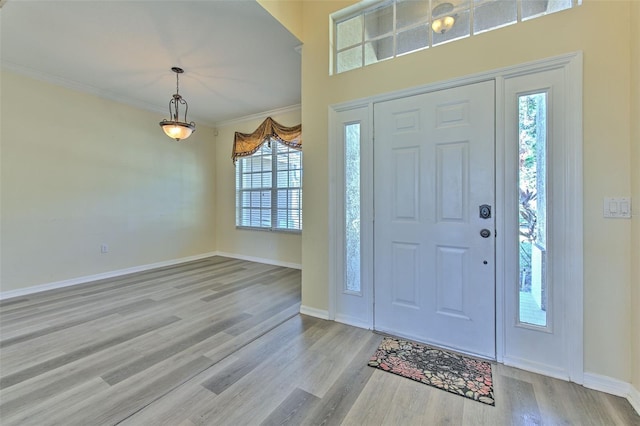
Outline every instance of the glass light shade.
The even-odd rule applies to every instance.
[[[195,125],[188,123],[176,121],[170,121],[164,120],[159,123],[166,135],[176,140],[177,141],[188,138],[195,130]]]
[[[444,33],[452,28],[455,22],[455,18],[452,16],[444,16],[446,17],[439,18],[433,21],[432,28],[434,32],[443,34]]]

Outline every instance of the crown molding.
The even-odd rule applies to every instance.
[[[246,121],[266,119],[267,117],[275,115],[288,113],[293,112],[297,112],[301,110],[301,104],[297,104],[289,106],[280,108],[267,111],[232,119],[227,120],[215,123],[215,127],[221,127],[238,124]]]
[[[7,61],[0,61],[0,66],[4,69],[37,80],[59,86],[72,90],[96,96],[105,99],[121,103],[143,110],[164,115],[167,113],[165,106],[150,104],[133,98],[121,96],[107,90],[100,89],[90,85],[82,84],[72,80],[50,74],[45,73]],[[216,127],[213,121],[204,119],[193,115],[194,121],[210,127]]]

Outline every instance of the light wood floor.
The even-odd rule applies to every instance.
[[[383,337],[371,332],[298,314],[300,305],[300,271],[220,257],[208,259],[0,302],[0,422],[3,426],[14,425],[275,425],[279,424],[416,425],[640,425],[640,419],[626,400],[554,379],[494,364],[495,408],[368,367],[367,362]]]

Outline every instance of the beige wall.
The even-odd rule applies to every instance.
[[[301,265],[302,261],[301,248],[301,235],[297,233],[274,232],[236,229],[235,224],[235,169],[231,158],[234,136],[234,132],[251,133],[261,124],[265,117],[238,121],[217,127],[218,133],[216,140],[216,171],[217,193],[216,218],[217,240],[217,250],[221,252],[269,260],[278,263],[294,265]],[[273,114],[272,118],[283,125],[290,126],[300,124],[301,120],[300,109],[289,112]],[[304,177],[306,187],[306,173]]]
[[[585,0],[580,7],[508,27],[334,76],[328,76],[329,62],[329,14],[355,2],[303,1],[302,121],[305,132],[305,197],[303,246],[303,305],[322,310],[328,309],[328,227],[327,216],[328,194],[328,106],[336,103],[494,69],[580,50],[584,51],[584,182],[585,370],[629,382],[631,378],[631,338],[639,330],[631,328],[631,220],[603,220],[602,201],[606,195],[630,194],[630,2]],[[603,22],[619,23],[607,31],[593,31]]]
[[[631,119],[632,126],[631,141],[632,198],[633,207],[632,234],[632,298],[633,327],[632,332],[632,346],[633,383],[640,396],[640,2],[635,1],[632,6],[631,21],[632,59],[631,74],[632,90]]]
[[[299,40],[302,40],[303,33],[302,22],[302,1],[263,0],[257,0],[259,4],[273,16]]]
[[[164,135],[157,123],[163,118],[161,114],[147,112],[114,102],[3,71],[1,75],[2,107],[1,153],[1,292],[211,252],[215,249],[215,150],[213,129],[200,125],[188,141],[177,143]],[[109,253],[100,254],[101,243],[109,244]]]

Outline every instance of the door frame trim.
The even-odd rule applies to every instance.
[[[328,106],[329,140],[329,198],[328,206],[329,228],[329,320],[339,320],[342,316],[336,314],[336,302],[343,277],[343,260],[335,256],[336,248],[344,245],[343,229],[336,216],[336,209],[343,208],[342,189],[334,177],[340,172],[338,156],[342,154],[341,143],[337,138],[335,129],[341,112],[366,107],[368,120],[369,145],[373,146],[373,103],[381,102],[488,80],[496,80],[496,108],[495,139],[496,147],[496,211],[504,211],[505,196],[503,183],[505,174],[504,95],[504,79],[562,67],[570,78],[566,78],[567,100],[567,128],[565,176],[567,184],[573,190],[567,192],[570,196],[565,201],[565,222],[567,226],[564,250],[560,255],[564,262],[564,274],[567,293],[574,295],[566,301],[566,346],[568,379],[582,385],[584,376],[583,297],[583,148],[582,122],[583,54],[579,51],[457,78],[350,101]],[[505,289],[506,277],[511,276],[513,265],[506,265],[504,241],[499,237],[506,234],[505,218],[496,214],[496,230],[498,234],[496,245],[496,352],[497,362],[504,362],[506,320],[505,315]],[[373,317],[346,322],[359,327],[373,328]],[[373,194],[368,194],[361,208],[373,210]],[[365,235],[373,230],[373,223],[363,226],[362,232],[369,242],[374,235]],[[370,261],[363,261],[363,269],[371,271],[374,263]],[[362,282],[363,288],[369,287],[372,292],[372,282]],[[532,369],[525,364],[515,366],[527,369]],[[552,376],[554,372],[536,371]],[[373,168],[372,163],[361,167]],[[372,176],[372,169],[366,172]],[[365,275],[373,277],[372,272]]]

